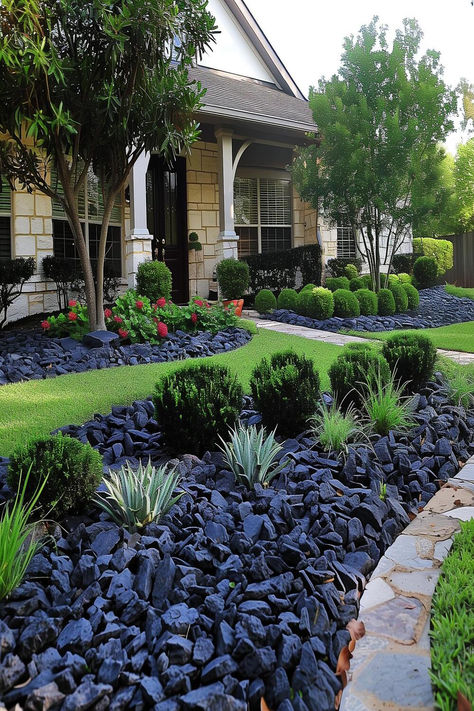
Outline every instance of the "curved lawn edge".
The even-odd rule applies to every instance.
[[[204,359],[188,359],[188,360],[154,364],[127,366],[66,375],[48,380],[35,380],[3,386],[0,390],[0,456],[9,456],[16,446],[36,437],[47,435],[53,430],[69,424],[80,424],[90,419],[98,412],[108,412],[113,405],[129,405],[135,400],[149,396],[153,391],[156,380],[177,368],[188,367]],[[322,388],[328,387],[327,368],[340,352],[340,346],[307,340],[298,336],[289,336],[261,329],[246,345],[231,351],[206,358],[229,366],[238,376],[245,390],[247,390],[252,369],[261,358],[274,352],[291,348],[297,352],[311,357],[320,373]]]
[[[474,353],[474,320],[430,329],[422,329],[423,334],[430,338],[436,347],[441,349],[453,351],[459,351],[469,353]],[[386,340],[397,334],[406,333],[416,333],[421,331],[415,329],[411,329],[379,332],[344,331],[344,333],[368,339],[377,340]]]

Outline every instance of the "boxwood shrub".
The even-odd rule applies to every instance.
[[[342,353],[331,365],[328,372],[333,393],[339,405],[346,409],[351,403],[357,407],[361,408],[366,389],[367,380],[373,384],[379,373],[383,383],[390,378],[390,368],[386,359],[369,345],[355,343],[353,348],[346,347]]]
[[[309,311],[310,307],[309,305],[312,299],[312,290],[302,290],[298,295],[296,307],[296,312],[300,315],[305,316],[309,316]]]
[[[316,284],[310,283],[309,283],[302,287],[302,288],[300,292],[312,291],[315,287],[316,289]]]
[[[395,305],[396,313],[405,313],[408,309],[408,297],[404,289],[402,284],[397,280],[396,282],[392,282],[389,287],[393,295],[395,301]]]
[[[410,283],[403,283],[402,288],[404,289],[408,299],[408,309],[411,310],[417,309],[419,302],[419,293],[417,289]]]
[[[359,274],[359,271],[356,265],[355,265],[351,263],[345,266],[343,275],[347,277],[350,280],[354,279],[352,278],[357,278]]]
[[[360,289],[364,289],[366,285],[366,280],[362,277],[355,277],[350,280],[350,284],[349,286],[350,290],[355,292],[356,291]]]
[[[360,316],[360,311],[359,302],[354,293],[347,289],[341,289],[336,290],[333,294],[334,302],[334,314],[339,317],[346,318]]]
[[[322,320],[330,318],[334,312],[334,301],[333,294],[330,290],[323,287],[316,287],[310,292],[311,297],[308,303],[308,316],[315,319]]]
[[[350,284],[349,279],[344,276],[339,277],[327,277],[325,286],[333,292],[339,289],[349,290]]]
[[[436,348],[431,340],[422,333],[400,333],[393,336],[383,343],[382,352],[388,363],[392,372],[396,374],[398,380],[402,383],[407,383],[410,390],[414,392],[420,389],[432,377],[437,354]]]
[[[249,267],[247,263],[234,258],[227,258],[222,260],[217,264],[216,271],[217,280],[224,300],[230,300],[241,299],[248,289],[249,283]]]
[[[413,251],[416,256],[424,256],[432,258],[435,262],[437,271],[437,276],[440,277],[453,267],[453,244],[450,240],[446,240],[435,238],[422,238],[413,238]]]
[[[410,274],[412,273],[414,260],[415,258],[413,253],[405,253],[403,254],[397,254],[393,256],[392,263],[392,268],[395,273],[398,274],[402,272]]]
[[[269,313],[271,311],[276,308],[277,304],[276,298],[271,290],[263,289],[258,292],[255,298],[255,307],[259,314]]]
[[[378,314],[384,316],[389,316],[395,314],[395,301],[393,293],[390,289],[380,289],[377,295],[378,303]]]
[[[414,281],[413,282],[417,289],[423,289],[431,287],[435,285],[437,280],[437,269],[436,262],[431,257],[423,256],[415,260],[413,268]]]
[[[333,277],[348,276],[345,271],[347,266],[350,265],[357,267],[356,268],[359,275],[362,267],[362,260],[359,258],[331,258],[326,264],[326,268],[329,274]]]
[[[277,299],[277,305],[278,309],[284,309],[294,311],[296,311],[297,302],[298,298],[298,293],[293,289],[283,289],[280,293]]]
[[[377,315],[378,307],[377,295],[372,291],[365,288],[361,288],[354,292],[355,295],[358,300],[361,314],[366,316],[373,315]]]
[[[373,285],[372,278],[370,274],[363,274],[361,278],[363,279],[364,283],[364,288],[366,288],[373,291]]]
[[[137,279],[136,290],[139,295],[147,297],[153,303],[163,297],[168,301],[171,297],[172,281],[172,277],[171,272],[164,262],[155,260],[151,261],[146,261],[139,264],[137,272]]]
[[[289,351],[273,354],[270,359],[265,358],[254,368],[250,382],[252,396],[257,410],[261,413],[263,424],[270,429],[277,428],[277,433],[285,437],[300,433],[307,428],[307,420],[315,412],[320,392],[320,379],[312,360],[302,355]]]
[[[407,273],[402,272],[397,275],[400,282],[406,284],[411,284],[412,282],[412,277]]]

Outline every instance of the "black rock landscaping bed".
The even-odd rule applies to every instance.
[[[372,448],[363,445],[339,460],[317,450],[306,433],[285,442],[282,455],[288,463],[268,488],[238,486],[218,453],[207,453],[200,459],[186,454],[177,460],[186,493],[159,524],[150,524],[141,535],[128,533],[91,508],[85,515],[68,518],[52,531],[53,537],[33,560],[26,580],[0,608],[0,697],[8,709],[60,709],[64,711],[87,709],[178,711],[258,711],[263,696],[272,711],[331,711],[341,684],[335,672],[340,650],[349,642],[348,622],[357,616],[359,596],[378,559],[416,512],[474,451],[474,414],[448,404],[439,379],[429,384],[418,397],[416,412],[417,427],[405,435],[374,438]],[[165,456],[150,400],[119,408],[82,426],[62,430],[99,448],[108,464],[119,465],[124,458],[150,457],[157,462]],[[248,422],[260,421],[247,397],[241,419]],[[381,494],[381,482],[386,483],[386,496]]]
[[[418,310],[392,316],[362,316],[355,318],[344,318],[334,317],[324,320],[319,320],[299,315],[291,311],[280,309],[275,310],[270,314],[262,315],[266,319],[333,332],[344,330],[375,332],[388,331],[399,329],[422,329],[439,327],[474,320],[474,300],[467,298],[460,298],[447,293],[442,286],[438,286],[420,291],[420,301]]]
[[[232,327],[213,335],[207,332],[199,332],[192,334],[179,331],[172,333],[160,344],[106,345],[99,347],[89,347],[71,338],[54,338],[48,337],[38,330],[22,331],[8,331],[0,334],[0,385],[28,380],[49,378],[68,373],[84,372],[90,370],[122,366],[164,362],[212,355],[228,351],[241,346],[248,342],[252,336],[245,330]]]

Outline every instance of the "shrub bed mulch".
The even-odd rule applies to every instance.
[[[439,378],[419,394],[416,411],[417,427],[407,435],[374,438],[373,449],[363,446],[338,459],[316,449],[306,433],[285,442],[283,455],[289,463],[268,488],[245,489],[224,466],[220,453],[206,453],[201,460],[187,454],[175,460],[184,477],[185,494],[161,523],[148,525],[141,535],[128,533],[93,510],[61,522],[53,531],[53,538],[34,559],[26,579],[6,602],[0,603],[0,695],[8,709],[43,708],[45,697],[51,709],[153,709],[157,711],[258,711],[263,696],[272,711],[324,711],[333,709],[342,684],[335,672],[340,652],[349,642],[348,622],[357,616],[359,595],[378,559],[416,512],[474,451],[474,415],[447,403]],[[164,454],[150,401],[140,401],[80,426],[62,430],[100,448],[109,463],[119,464],[127,445],[132,443],[135,455],[160,460]],[[246,397],[242,420],[254,422],[260,420]],[[380,499],[380,481],[387,482],[386,498]]]
[[[121,366],[164,362],[212,355],[228,351],[241,346],[248,342],[252,336],[243,329],[232,327],[213,335],[208,332],[187,333],[180,331],[171,334],[160,344],[107,345],[96,348],[91,348],[71,338],[51,338],[36,330],[26,331],[10,331],[0,334],[0,385],[33,379],[44,379],[68,373],[84,372],[90,370]]]
[[[373,332],[389,331],[397,329],[415,329],[432,328],[474,320],[474,303],[472,299],[456,297],[445,292],[443,285],[420,291],[420,301],[418,310],[392,316],[362,316],[355,318],[344,318],[334,317],[324,320],[319,320],[299,315],[291,311],[278,309],[269,314],[262,315],[266,319],[333,332],[344,330],[364,331]]]

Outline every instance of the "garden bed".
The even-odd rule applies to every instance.
[[[357,616],[359,595],[379,558],[410,519],[473,452],[474,415],[448,403],[439,376],[417,395],[416,428],[403,436],[372,437],[372,448],[362,446],[348,452],[347,459],[331,457],[314,447],[314,440],[304,433],[284,443],[285,468],[266,489],[257,485],[253,490],[237,484],[218,453],[180,457],[178,465],[186,492],[168,515],[139,534],[131,534],[102,517],[93,507],[81,516],[67,518],[53,532],[54,539],[34,559],[27,579],[0,608],[0,649],[3,655],[0,676],[0,692],[7,707],[39,708],[45,695],[65,711],[82,708],[180,710],[209,709],[241,711],[259,709],[262,696],[273,711],[322,711],[333,709],[341,684],[335,673],[339,654],[349,641],[348,622]],[[149,458],[157,463],[167,456],[150,400],[118,408],[83,425],[63,428],[67,433],[100,449],[106,464],[117,466],[126,458]],[[246,397],[241,419],[254,424],[261,418]]]

